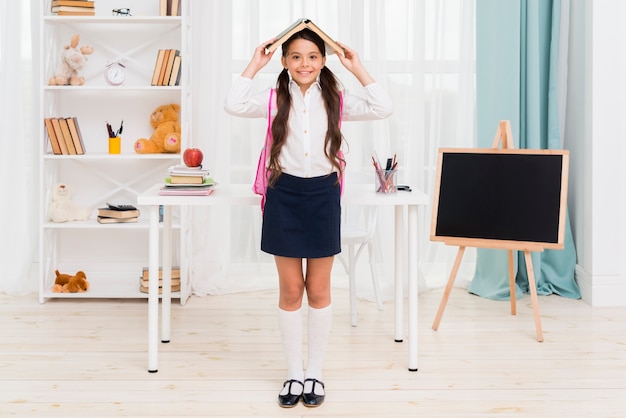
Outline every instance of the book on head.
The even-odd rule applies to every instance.
[[[321,37],[324,41],[328,48],[335,51],[338,54],[345,55],[343,49],[331,38],[309,19],[305,18],[302,18],[297,20],[282,32],[276,36],[276,41],[266,47],[266,52],[268,53],[274,51],[286,41],[294,34],[306,28],[310,29]]]

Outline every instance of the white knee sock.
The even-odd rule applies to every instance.
[[[328,306],[320,309],[313,308],[309,306],[308,311],[308,359],[305,379],[313,378],[322,381],[322,367],[332,325],[332,306],[329,304]],[[312,382],[306,382],[304,391],[307,393],[311,391]],[[316,393],[321,389],[321,385],[316,385]]]
[[[302,319],[302,313],[301,309],[293,311],[286,311],[279,308],[278,312],[279,326],[281,334],[284,352],[287,364],[287,379],[294,379],[302,382],[304,379],[302,350],[302,336],[303,332]],[[293,385],[294,390],[302,389],[297,385]]]

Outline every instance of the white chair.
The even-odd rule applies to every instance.
[[[351,326],[357,326],[357,311],[356,306],[357,302],[356,289],[356,265],[364,249],[368,250],[370,269],[373,288],[378,309],[383,311],[383,304],[380,292],[374,261],[373,247],[372,243],[376,226],[377,216],[377,209],[374,205],[365,207],[342,207],[343,217],[341,227],[341,238],[342,248],[347,248],[347,257],[345,257],[343,252],[337,256],[349,277],[350,311],[351,309]]]

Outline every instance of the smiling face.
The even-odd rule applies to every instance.
[[[317,80],[321,70],[325,64],[326,58],[315,43],[304,39],[295,39],[290,43],[287,51],[281,59],[283,65],[289,72],[292,78],[300,87],[303,94]]]

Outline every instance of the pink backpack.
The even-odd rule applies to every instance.
[[[273,87],[270,91],[270,96],[268,102],[268,109],[267,113],[268,117],[268,123],[264,147],[262,148],[258,162],[255,180],[252,189],[254,193],[261,196],[261,209],[264,210],[264,208],[266,197],[266,193],[271,172],[267,167],[267,163],[268,155],[271,149],[272,141],[271,127],[272,123],[272,112],[276,107],[276,97],[275,90]],[[340,91],[340,125],[341,121],[343,108],[343,97]],[[340,190],[343,194],[343,175],[340,179]],[[339,154],[343,161],[344,156],[342,151],[340,149]],[[342,160],[342,169],[344,168],[345,164]]]

